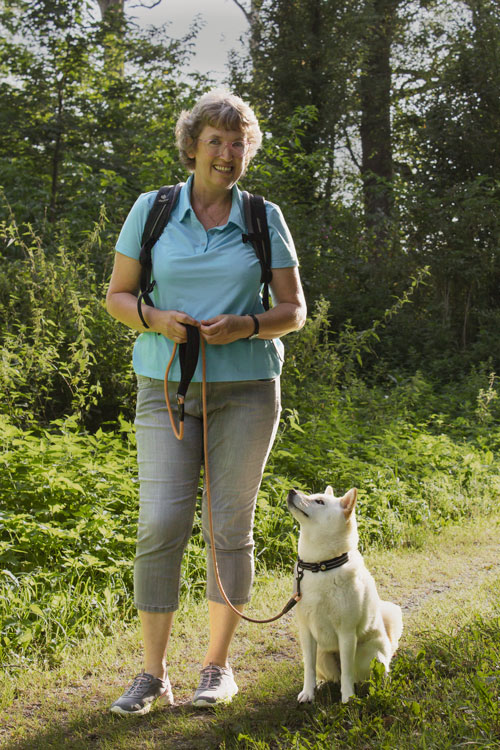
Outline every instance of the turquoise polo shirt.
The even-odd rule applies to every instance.
[[[152,253],[153,278],[157,281],[151,298],[158,309],[183,311],[197,320],[208,319],[220,314],[264,313],[261,292],[261,268],[252,244],[242,242],[242,233],[246,232],[242,195],[237,186],[232,187],[232,206],[227,224],[205,230],[191,207],[192,175],[183,186],[166,228],[154,247]],[[241,339],[225,345],[206,345],[207,380],[211,382],[274,378],[280,374],[284,355],[283,343],[279,340]],[[143,332],[136,339],[133,352],[133,366],[137,374],[163,380],[174,344],[164,336],[153,332]],[[139,260],[143,228],[157,190],[139,195],[123,225],[116,244],[116,251]],[[272,268],[295,267],[298,262],[293,240],[278,206],[266,201],[266,207],[272,251]],[[180,368],[177,357],[169,376],[169,380],[180,381]],[[201,382],[201,358],[192,381]]]

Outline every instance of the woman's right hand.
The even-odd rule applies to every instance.
[[[199,322],[186,313],[175,310],[161,310],[154,308],[148,308],[151,331],[162,334],[167,338],[178,344],[186,342],[187,338],[186,324],[199,328],[200,326]]]

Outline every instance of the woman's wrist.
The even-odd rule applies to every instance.
[[[142,318],[141,322],[144,323],[145,322],[147,327],[143,329],[149,332],[155,332],[155,315],[156,309],[153,307],[142,302],[141,305]]]
[[[250,313],[245,316],[248,322],[247,329],[249,331],[245,338],[250,340],[258,337],[260,326],[259,320],[255,314]]]
[[[151,306],[142,305],[142,312],[149,327],[146,331],[154,333],[159,333],[165,335],[168,324],[171,311],[167,311]]]

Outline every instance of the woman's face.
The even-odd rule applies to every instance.
[[[195,159],[194,175],[197,188],[205,188],[213,192],[231,189],[241,176],[246,168],[248,147],[245,137],[241,131],[230,131],[214,127],[209,125],[205,125],[188,156]]]

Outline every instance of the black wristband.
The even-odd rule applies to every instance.
[[[249,313],[251,314],[246,314],[248,315],[253,319],[254,323],[254,329],[253,333],[249,336],[248,335],[247,340],[250,340],[258,337],[260,327],[258,318],[253,314]]]

